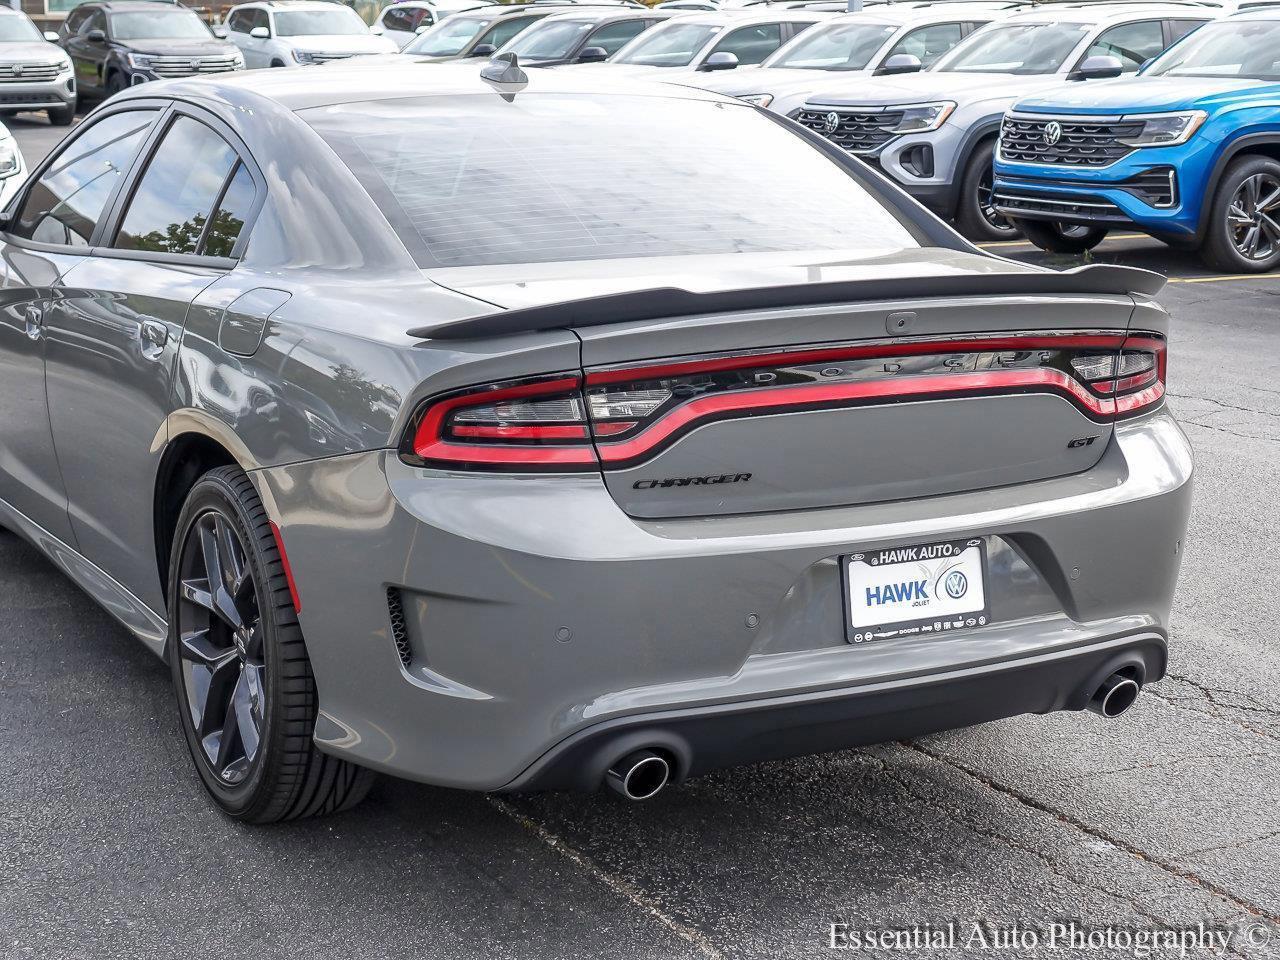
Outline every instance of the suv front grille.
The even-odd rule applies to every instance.
[[[1000,152],[1002,159],[1015,162],[1092,167],[1108,166],[1132,152],[1134,148],[1125,145],[1119,140],[1137,135],[1144,126],[1143,121],[1099,120],[1045,116],[1032,119],[1022,115],[1005,116],[1001,129]],[[1057,124],[1057,130],[1049,130],[1051,124]]]
[[[8,63],[0,63],[0,83],[27,83],[46,82],[54,80],[58,74],[60,64]]]
[[[891,131],[901,123],[904,111],[862,111],[842,109],[823,110],[819,109],[802,109],[791,115],[793,119],[831,141],[846,151],[857,154],[874,152],[895,137]]]
[[[185,77],[199,74],[229,72],[236,69],[236,59],[230,56],[224,57],[194,58],[170,56],[152,57],[152,71],[161,78]]]

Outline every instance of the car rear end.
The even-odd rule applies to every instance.
[[[303,113],[372,194],[398,198],[388,216],[438,292],[449,291],[453,318],[424,315],[383,375],[373,376],[368,345],[309,365],[342,364],[352,395],[399,410],[386,448],[263,469],[261,485],[287,545],[323,707],[315,735],[325,749],[400,775],[471,789],[595,788],[606,782],[639,796],[650,786],[729,765],[900,738],[1019,714],[1085,707],[1102,687],[1151,683],[1165,674],[1169,612],[1190,503],[1191,450],[1165,404],[1168,316],[1152,302],[1154,275],[1103,266],[1060,276],[980,254],[858,166],[760,111],[714,99],[518,96],[513,101],[398,101],[376,133],[364,127],[368,103]],[[668,148],[696,157],[747,137],[759,146],[753,168],[707,182],[652,154]],[[492,115],[503,119],[502,149],[439,136],[459,114],[482,130]],[[527,169],[495,179],[513,149],[529,159]],[[590,144],[550,131],[563,130],[594,129]],[[683,131],[667,148],[655,131]]]

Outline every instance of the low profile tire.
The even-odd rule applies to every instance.
[[[75,114],[75,109],[74,105],[55,108],[47,108],[46,113],[50,124],[56,126],[68,126],[72,124]]]
[[[1201,258],[1210,268],[1231,273],[1262,273],[1280,266],[1280,163],[1266,157],[1252,156],[1234,161],[1223,174],[1211,204]]]
[[[1080,254],[1092,249],[1104,240],[1109,232],[1107,228],[1100,227],[1069,225],[1050,221],[1028,220],[1015,220],[1014,223],[1026,239],[1041,249],[1049,252],[1060,253]]]
[[[1017,227],[994,209],[993,180],[994,141],[990,141],[977,148],[967,164],[961,186],[956,217],[956,224],[961,233],[971,241],[984,242],[1016,240],[1020,234]]]
[[[268,518],[249,478],[235,466],[213,469],[194,486],[179,516],[169,573],[170,662],[183,732],[201,779],[213,800],[231,817],[249,823],[262,824],[347,810],[364,798],[374,780],[373,772],[319,752],[312,739],[318,705],[315,684],[283,565]]]

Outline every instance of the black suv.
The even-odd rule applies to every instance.
[[[131,85],[155,79],[232,71],[243,68],[243,57],[232,43],[215,35],[192,10],[174,4],[144,0],[115,0],[84,3],[74,8],[62,25],[58,42],[72,59],[80,97],[109,96]]]

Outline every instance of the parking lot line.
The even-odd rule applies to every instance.
[[[1015,246],[1034,246],[1030,241],[1024,240],[1012,240],[1010,241],[997,241],[977,244],[978,247],[986,249]],[[1147,234],[1135,233],[1130,234],[1124,234],[1110,235],[1106,238],[1106,242],[1117,240],[1121,240],[1142,239],[1147,238]]]
[[[1262,274],[1245,274],[1199,277],[1168,277],[1168,283],[1204,283],[1258,280],[1271,280],[1280,279],[1280,271]]]

